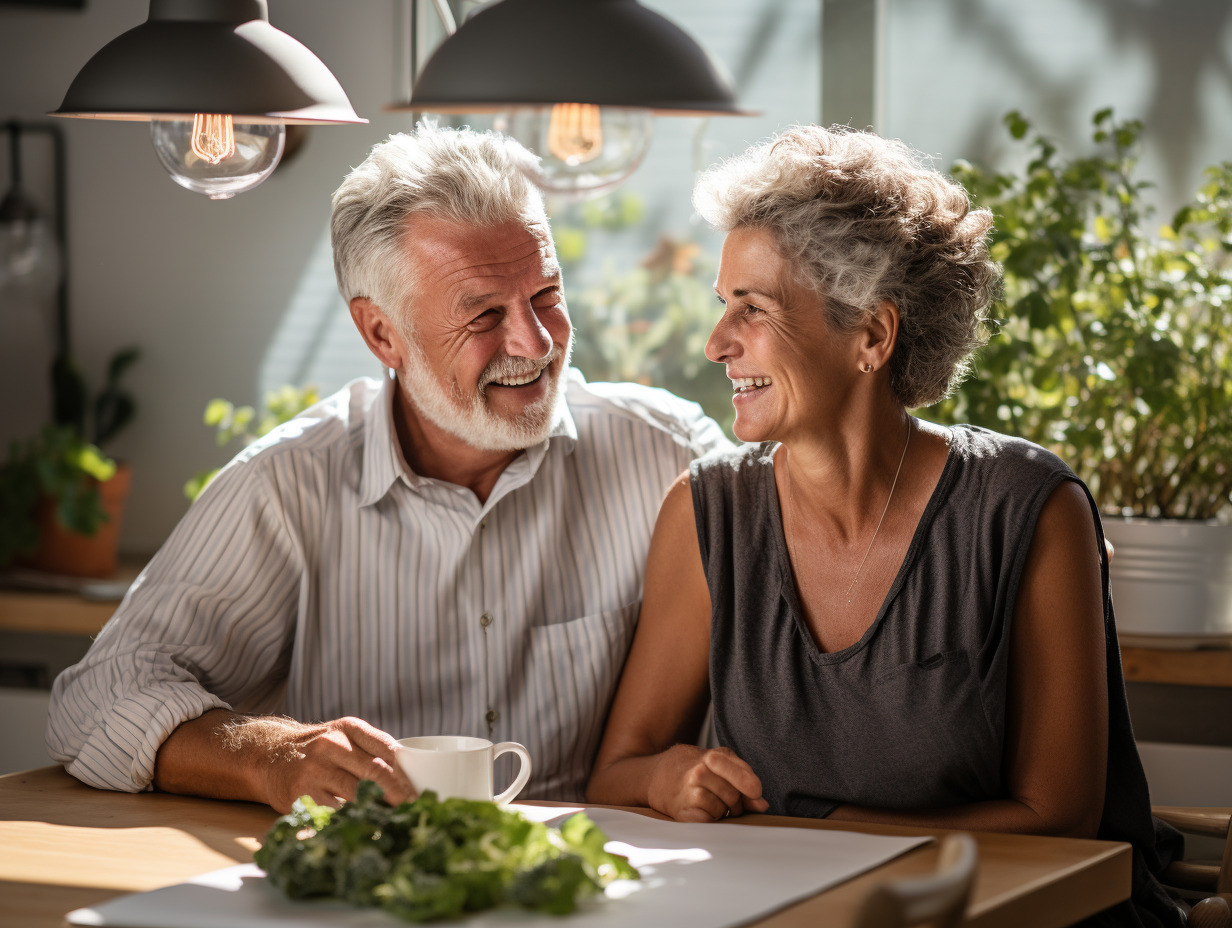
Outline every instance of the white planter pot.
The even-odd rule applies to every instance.
[[[1189,647],[1218,646],[1232,643],[1232,526],[1210,522],[1104,516],[1103,523],[1105,534],[1116,550],[1109,567],[1117,628],[1122,643],[1139,643],[1159,647]]]

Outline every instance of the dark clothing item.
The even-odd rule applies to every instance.
[[[1003,768],[1011,620],[1037,519],[1051,492],[1065,480],[1082,483],[1056,455],[1028,442],[966,426],[955,428],[946,464],[893,584],[873,624],[856,644],[831,654],[818,650],[806,625],[791,571],[774,477],[774,442],[748,446],[693,462],[691,481],[701,555],[712,602],[710,676],[717,740],[747,761],[759,776],[772,814],[823,817],[845,802],[887,809],[927,809],[1008,797]],[[1100,539],[1109,704],[1109,740],[1105,803],[1098,837],[1134,844],[1134,900],[1100,914],[1098,925],[1181,926],[1183,918],[1152,876],[1180,851],[1181,835],[1150,815],[1148,789],[1129,722],[1098,513],[1090,501]]]

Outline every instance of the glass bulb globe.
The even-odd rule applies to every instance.
[[[230,115],[198,114],[192,119],[151,120],[151,137],[160,161],[177,184],[213,199],[226,199],[257,186],[270,175],[278,163],[285,145],[285,127],[279,123],[235,123]]]
[[[511,136],[541,157],[541,167],[530,179],[543,190],[582,199],[607,192],[624,182],[638,167],[648,151],[653,131],[653,114],[645,109],[601,107],[590,104],[563,103],[552,106],[514,108],[498,115],[494,123],[496,130]]]

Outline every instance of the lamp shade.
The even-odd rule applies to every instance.
[[[747,115],[736,105],[731,85],[708,54],[678,26],[634,0],[502,0],[476,10],[429,58],[415,82],[410,101],[389,106],[394,110],[481,113],[520,107],[572,103],[639,108],[666,115]]]
[[[87,62],[70,85],[56,116],[126,120],[192,119],[196,113],[226,113],[245,123],[266,122],[316,124],[368,122],[356,114],[339,82],[322,62],[303,44],[269,24],[266,0],[151,0],[148,21],[115,38]]]

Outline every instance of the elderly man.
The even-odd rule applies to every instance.
[[[242,452],[208,487],[130,591],[83,661],[56,679],[48,728],[48,749],[73,775],[94,786],[131,791],[150,789],[264,802],[283,812],[302,794],[326,803],[353,796],[358,779],[373,779],[396,801],[414,790],[394,762],[395,739],[417,734],[465,734],[526,743],[535,763],[526,796],[580,799],[637,616],[650,533],[664,489],[691,459],[726,441],[698,407],[662,391],[630,385],[588,384],[568,366],[571,326],[543,201],[523,174],[534,155],[499,135],[423,127],[378,145],[333,195],[332,235],[338,284],[362,337],[392,378],[356,381]]]

